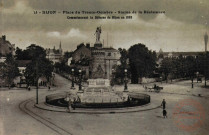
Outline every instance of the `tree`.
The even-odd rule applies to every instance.
[[[168,76],[172,71],[172,64],[173,66],[172,59],[170,58],[164,58],[161,63],[160,69],[159,69],[161,73],[162,74],[163,74],[166,81],[167,84]]]
[[[17,47],[15,52],[16,54],[15,58],[16,56],[16,60],[30,60],[33,58],[29,55],[29,51],[27,50],[23,50]]]
[[[130,47],[128,51],[129,64],[131,73],[131,79],[132,83],[138,83],[138,79],[140,76],[140,78],[151,75],[149,74],[152,74],[156,67],[156,53],[149,50],[148,49],[145,45],[140,43],[141,44],[136,44]]]
[[[70,57],[72,57],[73,52],[69,52],[67,50],[64,54],[62,61],[65,63],[67,62]]]
[[[179,56],[175,59],[175,60],[174,64],[176,69],[176,73],[175,74],[177,78],[180,78],[185,77],[185,57],[184,59],[182,55],[181,55]]]
[[[29,84],[33,84],[37,82],[38,78],[42,77],[46,77],[48,81],[49,81],[52,76],[53,68],[53,64],[47,59],[46,58],[46,54],[45,50],[41,47],[37,45],[32,44],[31,46],[27,47],[27,51],[28,51],[32,61],[31,63],[27,65],[24,75],[25,75],[27,83]]]
[[[46,58],[46,51],[44,50],[45,49],[40,46],[33,44],[32,44],[26,48],[26,50],[29,54],[29,55],[31,58],[31,60],[43,59]]]
[[[192,78],[194,75],[196,71],[196,61],[194,57],[192,56],[187,56],[185,59],[185,65],[186,69],[185,72],[186,76]]]
[[[121,62],[122,67],[127,68],[128,64],[127,62],[128,56],[128,51],[125,49],[120,48],[118,49],[121,55],[120,60],[120,64]]]
[[[119,84],[123,83],[124,77],[125,77],[124,73],[125,75],[124,71],[126,68],[129,72],[128,57],[128,51],[125,49],[120,48],[118,49],[119,51],[121,56],[120,59],[120,65],[118,65],[112,68],[114,69],[113,73],[114,71],[113,75],[115,77],[111,79],[113,80],[111,80],[114,85],[115,82]],[[128,73],[128,78],[130,75],[128,71]]]
[[[49,81],[52,76],[53,67],[52,62],[48,61],[50,60],[44,59],[40,59],[36,61],[33,61],[26,67],[25,74],[24,74],[27,80],[27,83],[30,84],[34,84],[37,80],[38,78],[42,77],[46,77],[48,81],[49,83]]]
[[[205,55],[205,53],[201,53],[197,56],[197,60],[195,61],[197,61],[197,65],[198,65],[197,69],[199,73],[205,76],[205,79],[206,80],[209,78],[209,53],[208,51]],[[206,81],[205,80],[205,87],[206,87]]]
[[[161,59],[159,58],[163,59],[164,57],[165,56],[161,53],[160,55],[159,53],[158,59]]]
[[[14,59],[12,55],[10,54],[8,54],[6,58],[5,64],[5,68],[3,76],[5,77],[8,83],[9,87],[10,89],[10,87],[13,82],[14,78],[18,76],[19,75],[19,71],[17,67],[17,64],[16,64]]]

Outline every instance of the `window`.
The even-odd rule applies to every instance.
[[[111,56],[111,53],[108,53],[108,56]]]

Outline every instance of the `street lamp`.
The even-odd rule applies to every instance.
[[[196,72],[197,79],[197,83],[198,83],[199,77],[199,72]]]
[[[125,83],[124,86],[124,92],[127,92],[128,91],[127,82],[127,69],[125,69],[124,72],[125,72],[124,83]]]
[[[38,100],[39,98],[38,97],[38,92],[39,94],[38,89],[39,85],[38,87],[39,74],[38,76],[39,72],[39,66],[40,58],[44,55],[40,54],[39,55],[39,56],[36,61],[36,79],[35,77],[36,81],[35,79],[36,83],[36,104],[38,104]]]
[[[81,86],[82,80],[81,76],[82,78],[82,71],[83,70],[79,69],[79,91],[83,90],[82,89]]]
[[[112,69],[112,86],[114,86],[114,69]]]
[[[71,88],[74,89],[74,69],[70,70],[72,71],[72,84]]]
[[[206,75],[206,70],[207,64],[206,66],[207,58],[207,48],[208,40],[208,36],[207,31],[204,36],[205,48],[205,65],[204,69],[205,79],[205,88],[206,86],[206,81],[207,83],[206,78],[207,80]]]

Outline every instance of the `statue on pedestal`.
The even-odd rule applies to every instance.
[[[101,29],[101,25],[99,28],[98,26],[94,35],[96,35],[96,43],[99,43],[100,41]]]

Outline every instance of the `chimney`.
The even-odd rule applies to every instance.
[[[2,37],[3,41],[6,41],[6,36],[4,34]]]

